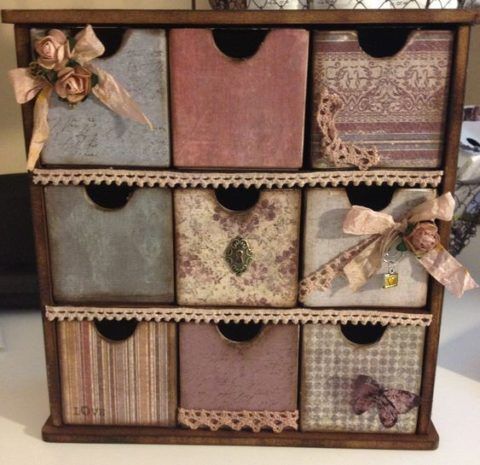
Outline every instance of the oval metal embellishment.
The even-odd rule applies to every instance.
[[[251,250],[247,241],[238,235],[236,238],[232,239],[227,248],[225,252],[225,258],[231,269],[235,273],[239,275],[246,271],[253,259],[253,254]]]

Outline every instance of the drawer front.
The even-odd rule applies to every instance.
[[[244,10],[248,9],[253,10],[279,10],[277,9],[285,10],[304,9],[308,8],[308,0],[239,0],[231,2],[232,1],[218,0],[196,0],[196,10],[201,9],[230,10]]]
[[[211,29],[175,29],[170,32],[170,64],[172,95],[173,164],[178,167],[227,168],[299,168],[302,163],[308,48],[308,32],[304,30],[274,30],[268,33],[255,54],[245,59],[235,59],[225,55],[217,47]],[[245,33],[255,34],[254,30]],[[237,44],[243,41],[238,39]]]
[[[425,331],[425,327],[413,326],[387,326],[379,341],[372,343],[370,339],[372,328],[361,324],[354,329],[352,338],[352,325],[346,325],[350,341],[342,332],[342,325],[328,324],[308,325],[303,326],[302,353],[301,407],[301,427],[303,431],[322,431],[416,433],[418,408],[414,407],[408,413],[398,414],[396,425],[385,427],[379,417],[379,409],[374,405],[363,414],[357,414],[353,412],[354,384],[360,375],[370,377],[383,388],[390,389],[405,390],[418,396],[420,391]],[[357,341],[368,342],[364,344]]]
[[[55,300],[64,303],[109,301],[114,302],[151,302],[168,303],[173,302],[174,287],[173,280],[173,235],[171,190],[158,188],[143,188],[130,191],[114,186],[89,189],[82,186],[47,186],[45,190],[46,210],[54,296]],[[127,202],[119,208],[105,208],[92,200],[104,202],[105,198]]]
[[[56,97],[52,97],[48,117],[50,128],[50,135],[42,154],[42,162],[46,164],[65,165],[75,164],[82,165],[103,165],[169,167],[170,161],[169,125],[167,66],[166,61],[167,52],[166,35],[165,30],[151,29],[127,29],[121,37],[121,29],[115,36],[115,29],[95,28],[99,38],[107,44],[106,38],[113,34],[113,39],[121,39],[121,45],[113,55],[95,60],[97,65],[109,73],[126,89],[144,113],[152,122],[154,129],[122,117],[110,110],[92,95],[73,109]],[[32,36],[44,35],[46,31],[32,30]]]
[[[294,325],[269,325],[259,328],[254,325],[231,324],[225,325],[184,323],[180,325],[180,407],[187,409],[204,409],[218,411],[293,411],[297,409],[298,339],[299,335],[299,327]],[[236,340],[253,336],[253,338],[242,342]],[[247,329],[253,325],[255,329]]]
[[[63,417],[65,424],[118,425],[142,425],[175,426],[176,420],[176,330],[174,324],[162,323],[138,322],[133,334],[119,341],[118,335],[125,331],[124,321],[112,321],[103,326],[102,335],[97,329],[94,321],[58,322],[58,329]],[[116,340],[108,339],[105,335],[116,335]]]
[[[225,209],[218,201],[213,189],[183,189],[174,191],[176,239],[176,281],[177,297],[179,305],[224,305],[290,307],[296,304],[298,284],[298,247],[301,195],[300,190],[271,190],[261,191],[257,203],[247,210],[237,212]],[[242,238],[248,245],[252,259],[244,272],[236,273],[225,257],[235,238]]]
[[[435,168],[441,166],[453,41],[453,33],[449,31],[435,31],[427,30],[412,32],[408,37],[406,44],[396,55],[383,58],[376,58],[369,55],[361,48],[357,31],[315,31],[313,38],[313,54],[314,96],[312,112],[312,138],[311,161],[313,168],[332,167],[323,156],[322,144],[328,143],[330,136],[320,129],[316,119],[321,93],[325,91],[338,97],[344,106],[333,117],[338,135],[343,142],[365,149],[377,147],[380,158],[379,167],[404,167]]]
[[[303,243],[303,277],[307,276],[339,255],[368,237],[343,233],[343,221],[352,204],[347,193],[347,189],[352,193],[352,199],[356,198],[357,188],[326,188],[328,189],[307,189],[305,198],[306,208]],[[350,289],[346,278],[340,277],[334,281],[331,289],[323,291],[314,291],[303,300],[304,304],[309,307],[366,306],[397,307],[422,307],[426,305],[428,282],[428,274],[413,254],[406,251],[395,266],[398,274],[398,286],[383,290],[384,273],[388,272],[386,263],[361,289],[355,292]],[[389,204],[381,211],[392,215],[397,220],[414,207],[435,196],[435,191],[431,189],[419,189],[399,188],[394,192]],[[388,188],[360,187],[363,197],[372,202],[371,206],[388,193]]]

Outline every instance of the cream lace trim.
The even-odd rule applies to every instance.
[[[299,414],[298,410],[292,411],[230,411],[178,408],[178,422],[183,425],[191,429],[206,428],[215,431],[221,428],[229,428],[233,430],[238,431],[245,429],[250,429],[254,432],[260,432],[262,429],[273,430],[273,432],[279,433],[286,429],[298,430],[298,424]]]
[[[345,186],[350,184],[357,185],[361,183],[379,185],[385,184],[403,186],[437,187],[441,183],[443,171],[437,170],[418,171],[414,170],[374,170],[366,172],[352,171],[340,171],[274,172],[220,172],[152,171],[105,169],[46,169],[40,168],[33,171],[33,184],[48,185],[110,184],[144,187],[203,187],[256,187],[277,188],[315,186]]]
[[[289,323],[298,324],[318,323],[323,324],[364,324],[369,323],[394,326],[429,326],[432,320],[432,314],[394,312],[390,311],[347,310],[298,308],[286,309],[258,309],[238,308],[230,309],[190,307],[120,308],[59,306],[46,306],[46,316],[49,321],[100,320],[104,319],[111,320],[133,319],[141,321],[170,322],[198,322],[209,323],[230,322],[234,323],[243,322],[248,322],[278,324],[285,324]]]
[[[321,137],[320,156],[326,158],[331,164],[337,168],[347,167],[353,165],[357,167],[361,170],[366,170],[378,164],[380,160],[377,148],[373,147],[368,149],[358,147],[353,144],[344,142],[339,135],[335,123],[335,114],[344,107],[341,99],[338,95],[329,93],[325,88],[320,94],[320,98],[317,115],[317,121],[320,131]]]

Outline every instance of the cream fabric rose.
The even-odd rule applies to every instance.
[[[66,67],[60,70],[57,75],[58,78],[55,84],[55,90],[59,97],[65,99],[70,103],[74,104],[84,100],[91,90],[91,86],[92,72],[79,65],[74,68],[70,67]]]
[[[421,222],[416,224],[412,231],[407,235],[404,236],[404,241],[411,251],[417,255],[422,255],[434,249],[439,243],[440,239],[437,226],[432,222]]]
[[[36,41],[34,47],[38,57],[37,63],[44,68],[51,69],[57,69],[64,65],[67,59],[68,51],[68,41],[66,35],[61,31],[57,29],[53,29],[49,31],[48,35]]]

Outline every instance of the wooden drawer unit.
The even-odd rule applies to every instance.
[[[58,323],[58,335],[60,370],[62,381],[62,395],[63,417],[66,424],[114,425],[142,425],[175,426],[176,422],[177,393],[176,374],[176,330],[174,324],[149,322],[93,320],[95,321],[64,321]]]
[[[408,325],[396,326],[367,323],[350,324],[327,324],[306,325],[303,327],[302,350],[301,413],[301,427],[303,431],[334,431],[355,432],[416,433],[423,359],[425,327]],[[363,388],[359,387],[360,382],[367,385]]]
[[[174,297],[173,271],[172,196],[169,189],[151,188],[133,189],[111,186],[88,187],[80,186],[46,186],[45,197],[52,271],[53,293],[55,300],[68,303],[105,302],[152,302],[171,303]]]
[[[300,168],[302,163],[308,48],[308,34],[307,30],[287,29],[238,31],[199,29],[178,29],[170,31],[170,65],[172,97],[173,164],[178,167],[209,168],[262,168],[267,169]],[[222,43],[232,56],[226,56],[218,47]],[[234,58],[243,54],[252,55],[242,59]]]
[[[50,135],[40,158],[45,165],[77,165],[167,167],[170,165],[170,157],[167,58],[167,46],[166,31],[158,29],[95,28],[95,31],[104,42],[111,45],[112,51],[107,47],[106,57],[97,59],[99,66],[113,75],[128,92],[152,123],[153,128],[122,117],[113,112],[94,97],[87,98],[80,106],[73,109],[56,97],[52,97],[48,117]],[[33,30],[32,36],[44,35],[45,30]]]
[[[206,189],[183,189],[174,191],[176,239],[176,280],[177,298],[180,305],[258,306],[279,307],[292,307],[296,304],[298,283],[298,251],[300,218],[301,192],[297,189],[267,190],[263,191],[230,189],[217,191]],[[247,208],[236,211],[225,207],[220,202],[232,208]],[[241,254],[243,259],[236,260]]]

